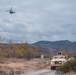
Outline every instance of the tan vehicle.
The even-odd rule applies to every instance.
[[[52,59],[51,60],[51,70],[56,69],[56,67],[57,67],[66,62],[67,61],[67,57],[60,52],[59,51],[55,57],[54,55]]]

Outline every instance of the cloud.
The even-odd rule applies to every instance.
[[[31,43],[42,40],[54,41],[59,40],[65,40],[76,41],[76,34],[75,36],[76,32],[75,30],[76,26],[76,20],[75,22],[76,16],[76,0],[71,0],[73,1],[69,0],[21,0],[23,1],[19,0],[0,0],[0,36],[7,39],[17,40],[22,41],[26,41]],[[4,11],[11,9],[9,8],[13,7],[13,10],[17,13],[12,15],[7,12]]]

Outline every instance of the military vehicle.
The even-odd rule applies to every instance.
[[[58,52],[57,55],[53,56],[53,58],[51,60],[51,70],[56,69],[56,67],[57,67],[63,64],[67,61],[67,55],[63,55],[63,53],[62,52]]]

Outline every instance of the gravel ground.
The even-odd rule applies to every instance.
[[[41,70],[33,72],[26,74],[21,74],[24,75],[56,75],[55,72],[56,71],[46,70],[48,69],[44,69],[42,70]]]

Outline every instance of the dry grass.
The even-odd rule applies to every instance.
[[[7,74],[8,75],[8,73],[9,73],[11,72],[16,74],[25,73],[23,72],[27,73],[31,71],[33,71],[46,68],[50,68],[49,59],[42,60],[40,59],[33,59],[29,60],[21,59],[11,58],[13,59],[5,59],[2,64],[2,61],[0,64],[0,73],[3,72]]]

